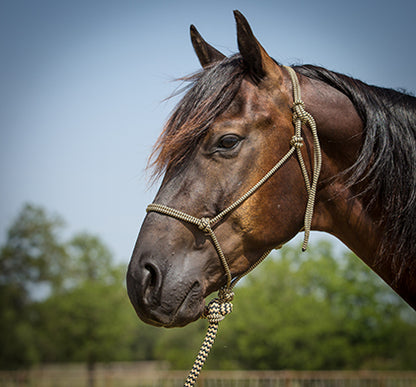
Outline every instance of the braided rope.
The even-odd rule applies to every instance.
[[[209,326],[206,335],[199,352],[184,384],[184,387],[193,387],[201,371],[215,340],[218,330],[219,322],[224,319],[224,317],[232,312],[232,301],[234,294],[230,288],[222,288],[219,292],[219,296],[211,301],[206,308],[206,311],[203,317],[209,320]]]
[[[313,138],[313,165],[312,182],[310,182],[302,154],[299,145],[296,148],[298,158],[304,178],[308,196],[307,205],[305,210],[304,225],[304,239],[302,249],[304,251],[306,250],[309,239],[315,201],[318,181],[321,169],[322,161],[321,150],[318,136],[316,123],[313,117],[305,110],[303,101],[301,99],[301,95],[299,81],[295,72],[291,67],[284,66],[287,70],[291,78],[293,91],[293,119],[295,126],[295,137],[301,137],[301,130],[302,124],[308,125],[311,131]]]
[[[198,228],[200,224],[202,225],[201,219],[197,218],[193,216],[180,211],[161,204],[160,204],[153,203],[148,205],[146,211],[149,212],[157,212],[186,222],[191,223],[198,226]]]
[[[222,264],[227,278],[226,286],[219,291],[218,296],[209,303],[202,317],[208,319],[209,325],[205,338],[191,370],[185,382],[184,387],[193,387],[199,375],[216,338],[219,322],[232,311],[233,288],[240,279],[255,268],[267,257],[271,250],[266,251],[260,258],[244,272],[232,280],[232,276],[228,263],[212,227],[227,214],[235,209],[252,195],[296,152],[304,180],[308,196],[304,219],[304,239],[301,250],[305,251],[308,243],[312,220],[317,187],[322,161],[321,152],[315,120],[304,108],[304,104],[301,99],[299,82],[296,74],[292,68],[285,66],[291,78],[293,89],[293,123],[296,131],[290,142],[290,149],[273,167],[262,179],[231,205],[212,218],[199,218],[161,204],[153,203],[147,206],[146,212],[156,212],[193,224],[210,237]],[[303,145],[302,130],[302,124],[309,125],[313,138],[313,159],[312,182],[310,180],[301,150]]]
[[[212,219],[213,223],[217,222],[227,214],[239,206],[243,202],[256,192],[277,170],[281,168],[284,163],[290,158],[296,148],[291,147],[289,151],[282,157],[264,177],[248,191],[241,197],[220,213]]]

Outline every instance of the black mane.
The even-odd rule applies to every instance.
[[[310,78],[322,81],[343,93],[351,100],[364,124],[364,140],[359,157],[349,171],[350,175],[349,182],[350,187],[358,183],[366,189],[361,193],[372,199],[367,203],[370,209],[377,203],[382,212],[380,224],[385,232],[380,253],[395,256],[392,269],[398,273],[397,280],[404,270],[416,270],[416,199],[416,98],[397,91],[368,85],[358,80],[319,67],[307,65],[294,67],[297,72]]]

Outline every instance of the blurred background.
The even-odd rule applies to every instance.
[[[124,275],[147,204],[152,201],[158,185],[149,185],[146,164],[154,143],[178,97],[165,101],[180,85],[175,79],[200,69],[189,39],[189,24],[195,24],[206,40],[227,55],[237,51],[233,9],[238,9],[246,16],[259,40],[275,59],[285,65],[307,63],[320,65],[376,85],[416,92],[415,57],[416,3],[409,0],[294,1],[159,1],[103,1],[1,0],[0,5],[0,243],[1,247],[0,282],[0,369],[27,368],[51,363],[84,362],[91,368],[99,362],[130,361],[163,361],[167,368],[189,369],[206,328],[203,321],[182,329],[162,330],[140,324],[128,302],[124,287]],[[297,239],[241,284],[235,307],[236,312],[225,324],[206,368],[216,369],[381,369],[392,370],[415,369],[416,315],[337,240],[313,232],[310,253],[299,256]]]

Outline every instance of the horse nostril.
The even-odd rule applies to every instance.
[[[145,264],[144,268],[146,269],[148,273],[146,273],[147,279],[146,278],[147,286],[152,288],[156,285],[157,277],[156,271],[152,264]]]
[[[157,267],[150,263],[144,264],[144,278],[143,282],[144,288],[144,299],[150,303],[152,299],[156,296],[155,292],[156,293],[160,287],[161,281],[161,276]]]

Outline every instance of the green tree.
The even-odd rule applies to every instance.
[[[63,227],[64,223],[60,217],[47,214],[43,208],[27,204],[22,209],[8,231],[5,245],[1,248],[0,263],[0,284],[15,284],[21,287],[26,293],[31,294],[43,283],[56,288],[60,287],[63,277],[61,273],[65,272],[67,259],[65,249],[58,236]]]
[[[5,244],[0,249],[0,358],[0,368],[14,368],[27,366],[38,360],[39,356],[34,340],[35,334],[33,329],[34,311],[32,307],[35,299],[47,293],[61,285],[66,261],[66,253],[58,237],[58,232],[63,225],[62,221],[59,217],[49,215],[41,208],[29,204],[24,206],[11,226],[8,231]]]
[[[154,357],[155,338],[161,330],[140,324],[128,299],[125,287],[125,265],[115,265],[111,252],[97,236],[86,233],[77,234],[66,243],[59,238],[64,223],[59,217],[48,214],[43,208],[26,204],[8,231],[6,243],[0,249],[0,369],[24,368],[39,362],[86,362],[92,371],[97,361],[138,360],[148,360]]]
[[[112,261],[112,255],[106,246],[95,236],[84,233],[76,235],[68,244],[67,249],[69,260],[69,270],[62,289],[58,292],[54,293],[39,306],[40,316],[39,331],[44,333],[39,336],[39,344],[42,349],[43,361],[72,361],[85,362],[91,374],[90,386],[93,382],[93,373],[97,362],[106,361],[125,360],[129,358],[129,345],[128,341],[131,337],[132,322],[134,317],[128,304],[125,290],[123,284],[125,271],[124,267],[114,265]],[[53,336],[53,343],[49,338]]]
[[[413,311],[410,319],[403,318],[411,309],[376,275],[349,251],[337,257],[330,243],[323,241],[310,248],[309,254],[300,254],[297,247],[288,246],[270,258],[236,290],[235,311],[220,337],[218,349],[214,348],[220,362],[224,358],[234,357],[236,364],[247,369],[343,369],[376,368],[388,369],[415,368],[416,360],[411,354],[416,343],[416,321]],[[224,353],[223,347],[231,348],[236,356]],[[404,337],[408,338],[398,345]]]
[[[26,293],[19,285],[9,284],[0,284],[0,369],[14,369],[29,366],[38,360],[38,355],[34,341],[33,319],[29,301]]]

